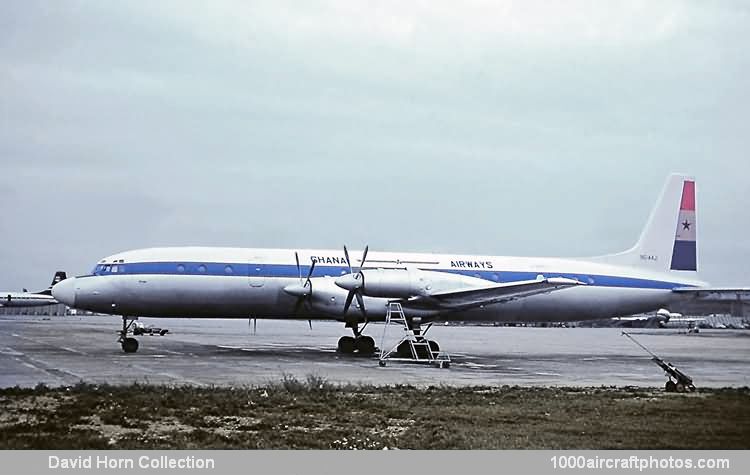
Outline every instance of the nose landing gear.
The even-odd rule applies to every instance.
[[[128,337],[128,334],[131,330],[135,323],[136,319],[123,316],[122,319],[123,323],[122,330],[118,331],[119,336],[118,341],[121,345],[123,352],[128,353],[133,353],[137,352],[139,345],[138,340],[132,337]]]

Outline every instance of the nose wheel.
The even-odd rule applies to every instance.
[[[138,351],[139,343],[137,339],[130,337],[124,339],[121,343],[122,349],[125,353],[134,353]]]

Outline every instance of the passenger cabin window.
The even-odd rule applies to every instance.
[[[111,268],[111,272],[113,273],[117,273],[118,271],[118,267],[117,265],[113,265]]]
[[[200,273],[206,273],[206,266],[201,264],[200,266],[199,264],[198,271]]]
[[[177,267],[177,271],[181,273],[183,273],[185,270],[185,266],[181,264],[180,263]]]
[[[227,265],[224,270],[226,274],[233,274],[233,268],[231,266]]]

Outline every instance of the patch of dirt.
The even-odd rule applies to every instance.
[[[123,427],[119,425],[111,424],[107,424],[102,421],[99,415],[94,415],[85,417],[86,423],[72,426],[71,429],[90,430],[98,433],[107,440],[109,445],[115,445],[122,439],[130,435],[140,434],[138,438],[145,439],[166,439],[170,433],[179,432],[189,433],[195,430],[194,427],[183,424],[176,418],[168,417],[154,421],[149,421],[149,425],[146,429]]]
[[[411,419],[405,419],[407,420],[389,418],[387,427],[381,428],[374,428],[370,430],[371,434],[378,437],[390,437],[397,439],[413,426],[416,420]]]
[[[0,396],[0,405],[3,409],[0,413],[0,428],[2,428],[21,423],[36,423],[47,414],[50,414],[57,410],[61,404],[71,399],[71,397],[59,395],[55,396],[45,395],[36,395],[23,398]]]

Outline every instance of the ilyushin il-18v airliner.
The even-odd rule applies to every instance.
[[[100,260],[89,275],[66,279],[53,287],[54,298],[74,308],[123,316],[120,340],[124,352],[137,352],[139,342],[127,333],[136,316],[205,318],[334,319],[344,322],[354,335],[341,337],[337,345],[340,352],[369,354],[375,351],[374,338],[362,334],[362,327],[373,321],[383,321],[392,303],[399,302],[410,327],[419,335],[420,325],[437,320],[538,322],[543,321],[575,321],[627,315],[655,310],[684,299],[705,298],[728,292],[747,293],[748,289],[711,289],[698,278],[695,180],[682,175],[671,175],[635,247],[619,254],[583,259],[538,258],[386,252],[335,250],[316,250],[192,247],[151,248],[118,253]],[[437,351],[437,341],[429,344]]]

